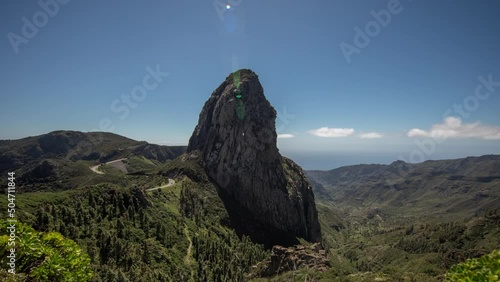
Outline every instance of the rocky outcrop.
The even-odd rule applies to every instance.
[[[313,242],[321,242],[321,236],[313,192],[301,168],[292,161],[281,156],[276,145],[277,135],[275,129],[276,112],[264,95],[263,89],[256,74],[252,70],[244,69],[229,75],[226,79],[213,93],[202,109],[198,123],[189,141],[188,152],[200,156],[202,165],[209,176],[219,187],[224,200],[229,208],[229,212],[235,214],[234,219],[245,217],[245,221],[241,224],[249,233],[259,233],[264,240],[278,234],[290,237],[298,236]]]
[[[328,270],[331,266],[326,254],[326,252],[318,242],[308,247],[301,245],[299,245],[287,248],[277,245],[272,248],[272,253],[270,258],[260,263],[253,267],[251,276],[256,277],[269,277],[289,271],[294,271],[306,267],[314,270],[318,272],[322,272]]]

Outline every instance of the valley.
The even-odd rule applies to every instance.
[[[217,190],[195,160],[190,161],[186,153],[161,163],[133,153],[109,160],[96,171],[92,161],[79,160],[67,161],[65,156],[51,156],[51,163],[69,163],[68,168],[58,174],[72,189],[59,189],[58,180],[43,178],[32,178],[32,170],[19,175],[20,181],[30,187],[52,187],[43,191],[32,189],[18,194],[19,219],[40,231],[56,231],[73,240],[88,253],[95,274],[94,281],[107,281],[112,278],[125,277],[135,281],[151,281],[179,277],[186,281],[201,281],[210,277],[236,277],[246,281],[252,266],[270,255],[263,246],[253,243],[244,235],[235,233],[223,202],[219,198]],[[360,165],[340,168],[329,171],[306,171],[307,175],[314,191],[325,250],[332,268],[324,272],[316,272],[303,268],[276,276],[269,281],[418,281],[441,281],[445,272],[456,263],[486,254],[500,246],[499,178],[494,177],[500,165],[500,156],[481,156],[467,159],[436,161],[413,165],[399,162],[389,165]],[[400,165],[412,166],[410,175],[396,182],[386,181]],[[161,279],[138,274],[146,269]],[[267,281],[268,278],[252,277],[251,281]],[[127,172],[111,164],[122,163]],[[7,205],[2,197],[0,204]]]
[[[10,277],[15,282],[43,277],[42,281],[271,281],[442,281],[451,268],[459,275],[463,266],[458,264],[470,259],[493,261],[500,246],[500,155],[488,155],[450,160],[428,161],[416,164],[395,161],[389,165],[365,164],[342,167],[327,171],[305,171],[294,161],[281,155],[277,146],[276,111],[267,100],[257,75],[247,68],[228,75],[206,102],[187,146],[160,146],[105,132],[54,131],[43,135],[14,140],[0,140],[0,173],[16,172],[16,217],[22,225],[18,274]],[[0,253],[8,253],[8,235],[1,233]],[[80,264],[70,263],[76,252],[81,257]],[[7,197],[0,197],[0,205],[7,206]],[[7,186],[7,178],[0,178],[0,186]],[[6,266],[6,256],[1,256],[0,262]],[[59,248],[61,243],[70,249]],[[0,275],[7,270],[0,268]]]
[[[399,161],[389,165],[360,165],[344,167],[328,171],[306,171],[314,189],[324,236],[324,243],[330,251],[332,262],[353,281],[373,281],[373,279],[387,279],[382,281],[442,281],[442,275],[453,265],[468,258],[479,257],[499,248],[500,244],[500,182],[494,177],[485,177],[500,172],[500,156],[487,155],[479,157],[451,160],[429,161],[417,164],[410,164]],[[394,178],[395,172],[402,168],[409,172],[403,177]]]

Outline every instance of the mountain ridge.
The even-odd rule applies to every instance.
[[[379,165],[375,164],[346,166],[327,171],[310,170],[305,173],[317,183],[316,190],[320,190],[324,200],[332,201],[339,205],[350,205],[358,207],[375,206],[380,207],[408,207],[416,208],[419,213],[425,213],[425,208],[433,207],[433,212],[447,214],[453,210],[464,212],[469,216],[492,208],[496,209],[500,207],[497,202],[500,197],[500,191],[496,188],[500,183],[500,155],[486,155],[477,157],[470,157],[447,160],[436,160],[413,164],[397,161],[387,165]]]
[[[86,133],[78,131],[62,130],[57,130],[42,135],[25,137],[20,139],[0,140],[0,172],[10,169],[16,169],[32,160],[50,158],[66,159],[74,161],[79,160],[90,160],[102,162],[108,161],[116,157],[134,153],[143,155],[149,154],[148,158],[163,161],[174,158],[178,156],[185,151],[186,146],[170,146],[151,144],[145,141],[137,141],[124,136],[108,132],[90,132]],[[8,164],[9,161],[13,163],[10,167]]]

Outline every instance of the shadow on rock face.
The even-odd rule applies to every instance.
[[[232,74],[214,91],[202,109],[198,123],[190,139],[187,152],[198,151],[202,160],[202,167],[219,189],[219,195],[225,205],[235,229],[240,234],[247,234],[256,242],[262,243],[269,247],[275,244],[292,245],[297,243],[297,236],[313,242],[321,242],[321,235],[313,192],[301,168],[292,161],[281,156],[276,144],[277,136],[275,125],[277,113],[265,96],[257,75],[252,70],[244,69]]]

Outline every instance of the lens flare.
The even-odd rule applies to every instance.
[[[228,3],[226,6],[227,11],[228,10],[232,8],[231,7]]]

